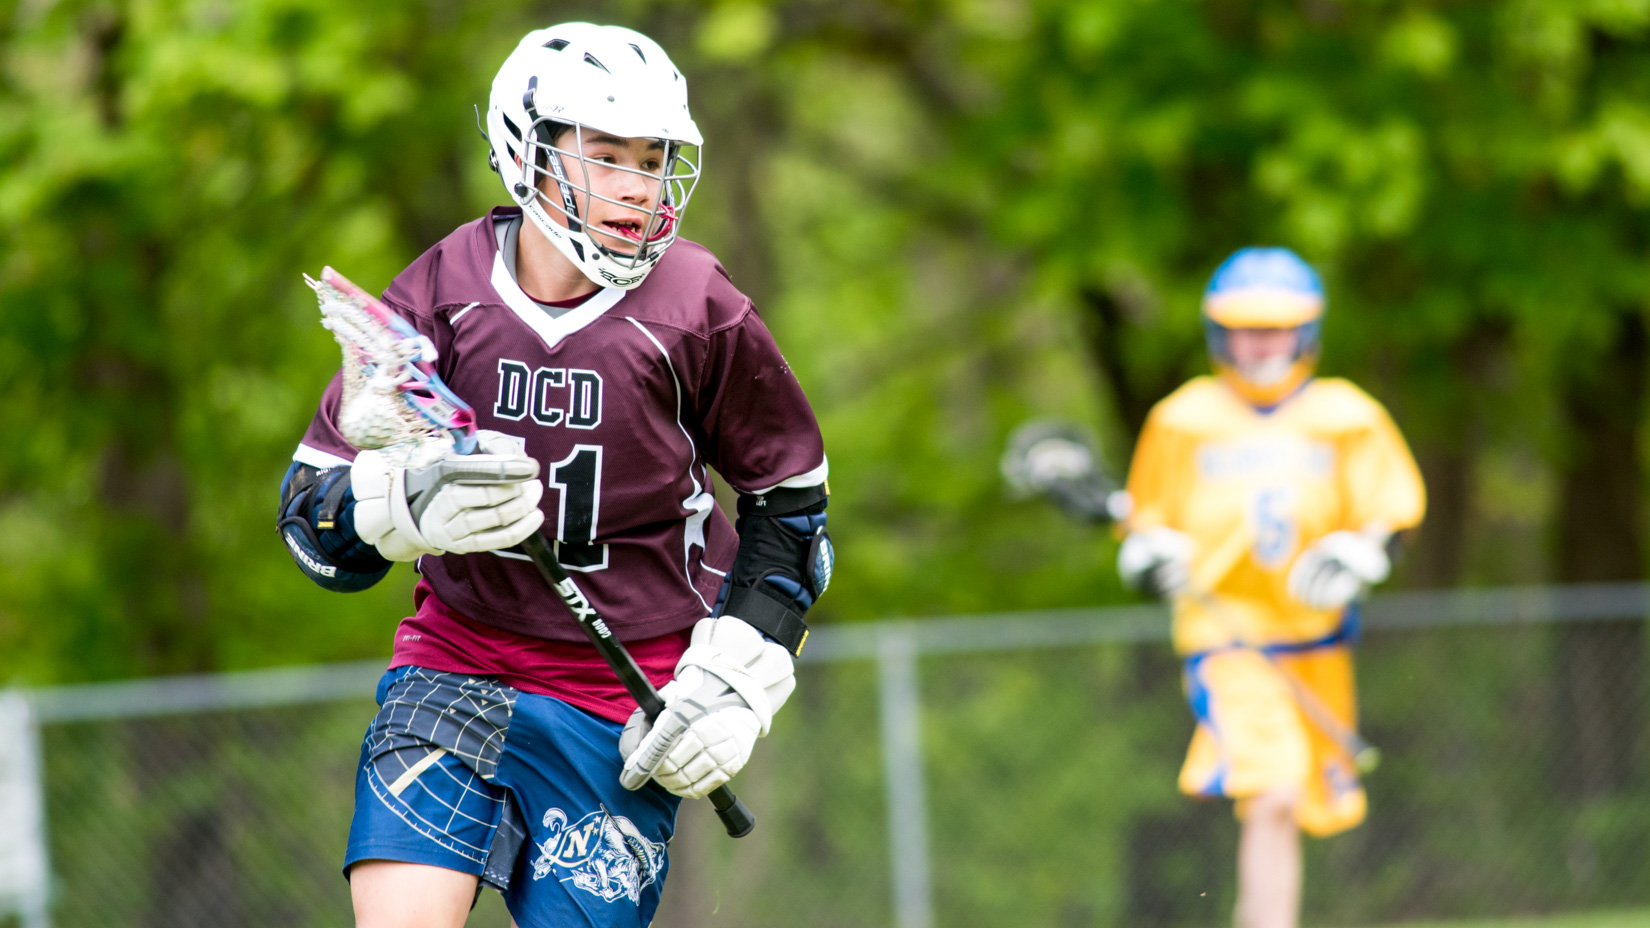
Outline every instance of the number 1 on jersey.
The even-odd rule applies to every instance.
[[[555,546],[558,560],[567,570],[588,572],[605,569],[608,565],[608,545],[595,543],[599,513],[603,446],[579,444],[575,446],[571,455],[551,465],[547,485],[559,491],[558,518]]]

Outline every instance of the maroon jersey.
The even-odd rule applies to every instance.
[[[706,248],[678,240],[639,288],[601,290],[581,305],[553,316],[519,289],[499,248],[494,226],[518,211],[504,206],[450,234],[401,273],[384,294],[383,301],[431,339],[438,351],[437,370],[454,392],[475,408],[479,427],[520,437],[548,483],[542,504],[559,558],[610,626],[627,641],[683,630],[707,615],[737,550],[737,536],[713,497],[708,464],[742,493],[820,484],[827,474],[822,439],[802,389],[755,311]],[[440,600],[468,617],[500,628],[553,640],[585,641],[572,615],[522,554],[487,552],[422,558],[419,567]],[[335,375],[294,459],[321,468],[353,460],[355,452],[335,427],[342,386]]]

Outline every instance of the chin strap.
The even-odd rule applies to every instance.
[[[575,233],[581,231],[582,226],[571,184],[566,174],[558,154],[554,149],[550,126],[538,114],[534,100],[539,78],[535,75],[529,78],[522,102],[530,122],[530,131],[535,141],[532,146],[543,150],[552,173],[559,185],[569,230]],[[534,181],[528,185],[536,195],[536,176],[532,158],[523,158],[524,177]],[[575,126],[574,131],[580,134],[579,141],[582,156],[582,129]],[[518,186],[518,201],[525,196]]]

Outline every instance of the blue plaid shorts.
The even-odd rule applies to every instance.
[[[673,833],[679,799],[653,784],[631,793],[618,784],[622,762],[616,745],[622,728],[551,697],[524,693],[490,679],[405,666],[387,671],[377,688],[380,709],[365,735],[357,777],[356,799],[344,869],[364,860],[391,860],[427,864],[473,874],[500,890],[513,917],[522,928],[643,928],[651,922],[668,868],[667,845]]]

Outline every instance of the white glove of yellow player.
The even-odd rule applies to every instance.
[[[1287,577],[1287,587],[1290,595],[1307,606],[1325,610],[1344,608],[1374,584],[1384,581],[1390,573],[1390,561],[1385,549],[1385,534],[1336,531],[1324,536],[1309,546],[1298,555]]]
[[[673,680],[661,689],[666,708],[651,726],[639,709],[631,716],[621,736],[619,749],[626,761],[620,778],[625,789],[637,790],[651,778],[673,794],[699,799],[730,780],[748,761],[757,739],[768,734],[773,714],[785,703],[795,686],[792,655],[739,618],[725,616],[700,620],[693,629],[690,646],[678,663]]]
[[[1118,558],[1119,575],[1125,585],[1152,596],[1165,598],[1184,592],[1190,584],[1194,542],[1188,534],[1166,527],[1154,527],[1130,533],[1120,547]]]
[[[437,443],[406,467],[393,463],[380,451],[361,451],[351,467],[351,483],[356,502],[354,519],[357,533],[390,561],[411,561],[424,554],[471,553],[508,547],[519,543],[540,527],[544,517],[538,506],[544,487],[538,480],[539,464],[520,450],[516,440],[499,432],[478,431],[479,451],[465,456]]]

